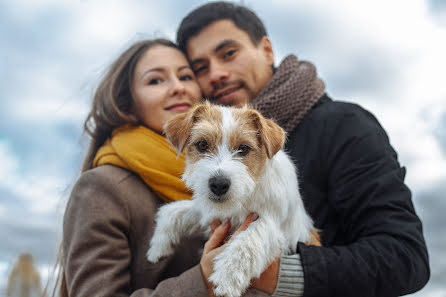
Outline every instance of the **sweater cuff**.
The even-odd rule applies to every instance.
[[[299,253],[292,255],[281,255],[280,259],[280,263],[279,274],[276,288],[274,292],[271,296],[276,297],[299,297],[303,296],[304,288],[304,274]]]

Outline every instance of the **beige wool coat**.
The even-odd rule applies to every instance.
[[[184,239],[174,254],[156,264],[149,263],[145,256],[154,227],[154,217],[157,210],[163,203],[138,176],[127,170],[111,165],[103,165],[84,173],[75,184],[66,208],[63,226],[63,259],[68,292],[70,297],[119,297],[130,296],[134,297],[165,296],[208,296],[199,263],[204,242],[202,238]],[[251,288],[244,296],[269,296],[260,291]]]

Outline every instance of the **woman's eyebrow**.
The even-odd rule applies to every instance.
[[[188,65],[185,65],[178,67],[178,71],[180,71],[184,69],[190,69],[192,68]]]
[[[142,79],[148,74],[152,72],[165,72],[165,69],[161,67],[155,67],[157,68],[153,68],[146,71],[141,75],[141,79]]]
[[[157,68],[153,68],[146,71],[141,75],[141,79],[142,79],[148,74],[152,72],[165,72],[166,70],[164,68],[160,67],[155,67]],[[176,70],[180,71],[187,68],[191,69],[189,65],[183,65],[177,68],[179,69]]]

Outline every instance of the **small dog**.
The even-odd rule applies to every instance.
[[[306,212],[298,190],[296,170],[291,160],[281,149],[285,141],[285,132],[274,122],[265,118],[258,112],[247,107],[241,108],[229,108],[206,103],[195,107],[185,113],[177,115],[166,123],[164,130],[167,138],[175,147],[179,154],[186,149],[186,166],[183,178],[187,186],[193,190],[192,200],[174,202],[160,207],[156,217],[156,226],[147,255],[149,261],[156,263],[163,257],[170,255],[182,237],[202,232],[208,235],[210,222],[216,218],[222,220],[229,218],[234,229],[240,226],[249,213],[256,212],[260,217],[244,231],[232,237],[223,251],[214,258],[214,271],[209,280],[214,284],[214,292],[217,296],[238,297],[249,287],[251,279],[259,277],[264,270],[281,252],[286,254],[295,253],[298,242],[318,244],[319,238],[311,218]]]

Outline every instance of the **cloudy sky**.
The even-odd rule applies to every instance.
[[[0,267],[0,296],[2,296],[11,265],[20,251],[32,251],[44,279],[54,262],[61,233],[62,216],[71,187],[76,179],[87,143],[82,134],[82,125],[88,111],[93,91],[101,75],[117,55],[133,42],[144,38],[161,37],[174,38],[176,29],[182,17],[192,9],[206,1],[174,1],[38,0],[34,1],[16,0],[0,2]],[[294,53],[301,59],[313,61],[326,84],[328,92],[333,98],[360,104],[374,113],[388,132],[391,142],[398,152],[400,161],[408,169],[407,182],[412,190],[416,210],[423,221],[426,240],[429,248],[432,274],[430,283],[415,296],[446,296],[446,237],[444,232],[446,203],[446,86],[443,72],[446,68],[446,0],[360,0],[293,0],[244,0],[244,4],[256,11],[264,21],[275,49],[276,62],[282,60],[287,54]]]

